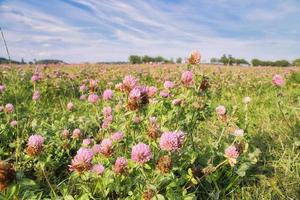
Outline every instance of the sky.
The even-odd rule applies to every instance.
[[[220,57],[224,54],[230,54],[236,57],[248,59],[256,58],[269,60],[282,59],[292,60],[300,57],[300,0],[143,0],[20,0],[0,0],[0,26],[4,31],[11,57],[17,60],[24,58],[26,62],[34,59],[60,59],[71,63],[113,61],[126,61],[131,54],[156,56],[160,55],[166,58],[186,57],[193,50],[200,50],[204,62],[213,57]],[[6,57],[6,52],[2,40],[0,46],[0,57]]]

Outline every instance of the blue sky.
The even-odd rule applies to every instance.
[[[300,0],[144,0],[118,0],[0,0],[0,25],[4,30],[11,54],[14,59],[19,59],[23,58],[28,61],[33,59],[56,58],[71,62],[121,61],[126,60],[130,54],[137,54],[142,55],[147,54],[152,56],[161,55],[167,58],[185,57],[191,50],[198,49],[202,53],[204,60],[208,61],[210,57],[219,57],[224,53],[248,59],[255,57],[263,59],[285,59],[292,60],[300,56]],[[1,41],[0,56],[6,56],[4,47]]]

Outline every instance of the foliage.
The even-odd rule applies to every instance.
[[[262,71],[255,68],[228,68],[205,66],[168,65],[160,67],[127,65],[117,66],[84,65],[43,67],[35,65],[31,67],[0,67],[0,85],[6,85],[0,95],[0,107],[10,103],[14,105],[14,111],[10,114],[4,107],[0,114],[0,159],[12,163],[16,171],[15,178],[0,195],[1,199],[143,199],[154,199],[299,199],[300,158],[299,154],[300,138],[299,92],[298,71],[287,71],[283,69],[266,68]],[[87,170],[80,173],[68,170],[77,151],[83,146],[83,139],[89,138],[99,145],[105,139],[109,138],[117,131],[124,132],[124,138],[119,141],[113,142],[111,155],[106,156],[100,152],[94,155],[92,164],[102,164],[105,168],[103,174],[99,175]],[[130,110],[131,96],[124,86],[115,88],[118,83],[136,82],[140,85],[155,86],[158,90],[153,97],[143,96],[144,100],[138,101],[136,109]],[[185,133],[184,139],[176,151],[167,151],[162,149],[160,143],[161,132],[180,131]],[[131,148],[139,142],[149,145],[153,157],[143,165],[131,160]],[[33,134],[40,134],[46,139],[40,154],[33,156],[28,155],[28,138]],[[114,162],[120,156],[128,158],[128,166],[125,173],[119,174],[114,170]],[[109,105],[112,109],[112,120],[107,128],[101,126],[107,117],[101,111]],[[286,83],[280,87],[272,84],[272,77],[276,72],[285,77]],[[99,94],[102,99],[93,104],[80,96],[92,94]],[[233,144],[239,154],[237,158],[229,158],[225,150]],[[113,91],[113,99],[103,100],[102,96],[107,88]],[[78,127],[83,134],[80,138],[71,137],[72,131]],[[34,91],[39,91],[42,96],[35,102],[32,97]],[[183,76],[188,68],[192,73],[192,81]],[[220,104],[226,107],[225,113],[215,111]],[[173,87],[166,88],[165,80],[174,81]],[[140,80],[136,81],[131,78],[123,79],[128,73]],[[244,129],[243,135],[235,135],[236,129]],[[165,97],[160,95],[160,91],[167,91],[170,95]],[[65,128],[71,134],[61,135]],[[17,120],[17,125],[11,125],[11,120]],[[172,103],[177,99],[181,100],[179,104]],[[157,118],[154,127],[152,117]],[[248,100],[243,99],[248,96],[252,97]],[[155,131],[159,136],[153,137]],[[5,171],[0,169],[2,176]],[[68,106],[71,101],[74,106]]]

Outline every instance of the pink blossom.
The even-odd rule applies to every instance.
[[[43,145],[44,141],[44,137],[40,135],[34,134],[36,135],[31,135],[28,140],[27,145],[29,147],[30,147],[37,149],[41,149]]]
[[[10,122],[10,125],[13,127],[17,125],[17,121],[15,120],[14,120]]]
[[[149,86],[151,87],[147,87],[147,93],[148,97],[154,97],[157,91],[157,88],[153,86]]]
[[[130,75],[128,75],[124,77],[123,82],[123,86],[127,88],[128,91],[132,90],[137,84],[137,82],[138,82],[136,78]]]
[[[103,114],[105,118],[106,118],[112,115],[112,108],[108,106],[106,107],[104,107],[102,111]]]
[[[88,97],[85,95],[81,95],[79,99],[82,100],[84,100]]]
[[[74,104],[71,102],[70,101],[67,105],[67,109],[68,111],[72,111],[74,108]]]
[[[5,109],[7,113],[12,113],[14,111],[14,107],[13,104],[9,103],[5,105]]]
[[[31,82],[34,83],[40,81],[42,77],[40,73],[39,72],[35,72],[31,78]]]
[[[110,137],[112,141],[119,141],[123,139],[124,135],[122,132],[118,131],[119,132],[116,132]]]
[[[104,172],[105,171],[105,167],[104,166],[100,164],[95,164],[97,165],[93,165],[91,171],[96,174],[98,175],[102,175]]]
[[[131,90],[129,96],[130,99],[139,100],[141,97],[141,90],[140,92],[139,88],[135,88]]]
[[[86,85],[82,84],[84,85],[82,85],[79,87],[79,91],[82,92],[86,91],[87,89]]]
[[[82,145],[82,146],[87,147],[93,144],[93,140],[89,138],[87,138],[83,140]]]
[[[92,167],[92,164],[91,164],[94,154],[92,150],[87,148],[80,148],[77,152],[76,156],[75,156],[71,162],[71,166],[70,164],[69,167],[70,171],[76,171],[80,172],[88,170]]]
[[[98,98],[99,98],[97,94],[90,94],[88,97],[88,101],[91,103],[96,104],[98,100]]]
[[[126,158],[122,157],[118,157],[113,167],[113,169],[117,174],[121,174],[126,171],[126,169],[128,165],[128,160]]]
[[[93,148],[92,146],[92,152],[93,150],[94,154],[100,153],[101,151],[101,145],[99,144],[94,144]]]
[[[239,154],[239,153],[236,148],[236,147],[232,145],[230,146],[229,147],[225,149],[225,157],[232,158],[238,158]]]
[[[75,128],[77,129],[74,129],[72,134],[72,138],[77,138],[77,139],[81,137],[81,130],[79,128]]]
[[[4,108],[4,106],[0,106],[0,112],[3,112]]]
[[[112,90],[108,89],[104,91],[103,94],[103,100],[109,100],[113,99],[113,95],[114,95]]]
[[[36,101],[40,99],[40,92],[38,91],[34,91],[32,98],[32,100]]]
[[[273,85],[281,87],[279,86],[282,86],[284,83],[284,81],[282,77],[280,76],[282,75],[276,74],[275,74],[272,80]]]
[[[6,89],[4,85],[0,85],[0,93],[3,93],[5,90]]]
[[[188,85],[187,86],[192,84],[193,80],[193,73],[190,71],[186,71],[182,74],[181,79],[181,80],[184,85]]]
[[[112,146],[113,144],[111,139],[103,139],[101,143],[100,144],[100,152],[106,156],[107,156],[111,155],[112,151]]]
[[[226,114],[226,108],[222,105],[220,105],[216,107],[216,110],[217,114],[221,116]]]
[[[175,151],[179,150],[182,146],[184,141],[184,134],[181,132],[167,132],[163,133],[160,139],[160,147],[162,150],[171,151]]]
[[[142,164],[143,164],[149,161],[152,157],[152,155],[151,150],[149,146],[143,143],[138,143],[137,145],[133,146],[131,154],[131,159],[136,162]]]
[[[171,95],[169,91],[165,90],[163,90],[160,92],[160,96],[166,98],[170,96]]]
[[[165,89],[170,89],[174,88],[175,84],[173,82],[169,81],[165,81],[164,84]]]

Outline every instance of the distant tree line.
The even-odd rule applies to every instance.
[[[291,66],[291,62],[290,64],[289,61],[285,60],[269,61],[265,61],[257,59],[252,59],[251,63],[252,63],[253,66],[267,66],[282,67],[286,67]]]
[[[281,67],[296,66],[300,66],[300,59],[298,59],[294,60],[291,64],[290,62],[286,60],[268,61],[260,60],[256,58],[255,58],[251,60],[252,67],[253,66],[268,66]],[[233,65],[250,65],[250,64],[247,60],[238,58],[234,58],[232,55],[228,55],[228,56],[224,54],[221,58],[212,58],[210,59],[210,63],[214,64]]]
[[[0,58],[0,64],[9,64],[11,62],[12,64],[65,64],[65,62],[61,60],[53,59],[48,59],[38,60],[34,59],[33,61],[30,61],[27,63],[23,60],[25,59],[21,59],[20,63],[19,61],[11,60],[9,61],[8,59],[1,57]]]
[[[217,64],[230,65],[240,65],[244,64],[245,65],[249,65],[249,62],[247,60],[238,58],[235,58],[231,55],[226,56],[225,54],[220,58],[211,58],[210,62],[213,64]]]
[[[130,64],[134,64],[151,63],[182,63],[182,58],[177,58],[175,62],[173,58],[169,59],[167,59],[161,56],[152,57],[147,55],[142,56],[136,55],[130,55],[128,59],[128,60]]]

